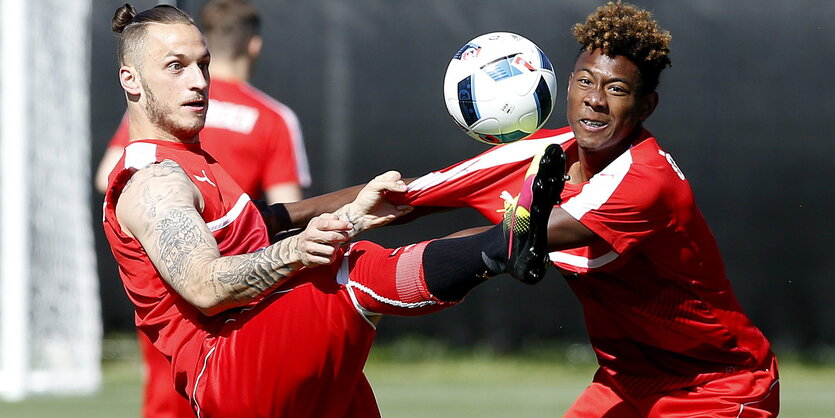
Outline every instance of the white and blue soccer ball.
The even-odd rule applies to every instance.
[[[458,125],[476,140],[493,145],[512,142],[528,137],[541,127],[551,115],[556,94],[556,77],[551,63],[546,56],[534,43],[519,35],[507,32],[494,32],[479,36],[465,44],[454,56],[450,62],[444,78],[444,97],[448,111]]]

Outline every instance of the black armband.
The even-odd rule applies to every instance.
[[[258,209],[264,222],[267,226],[269,235],[275,235],[281,232],[286,231],[292,228],[292,222],[289,213],[284,204],[278,203],[279,204],[267,205],[263,200],[253,200],[253,202]]]

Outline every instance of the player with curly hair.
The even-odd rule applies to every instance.
[[[566,417],[666,417],[675,416],[772,417],[779,413],[779,382],[776,359],[768,341],[743,312],[727,278],[718,246],[694,199],[693,192],[683,172],[644,125],[658,104],[657,86],[661,72],[670,65],[670,33],[659,28],[651,13],[628,4],[611,2],[600,7],[572,30],[581,47],[568,82],[567,128],[540,131],[530,139],[495,147],[474,158],[413,180],[401,202],[424,207],[473,207],[493,222],[501,222],[500,209],[513,201],[508,192],[519,188],[530,160],[547,144],[560,144],[567,156],[569,178],[561,195],[563,203],[552,210],[548,230],[550,257],[583,305],[587,328],[599,365],[593,381],[566,413]]]
[[[731,289],[717,244],[694,200],[693,192],[682,170],[643,125],[658,105],[657,86],[661,72],[670,65],[670,33],[661,29],[650,12],[622,2],[610,2],[594,11],[585,22],[574,26],[573,33],[581,47],[568,82],[567,128],[537,132],[531,139],[493,148],[482,155],[413,181],[403,201],[416,206],[472,206],[496,223],[503,199],[521,183],[528,160],[547,143],[559,143],[566,150],[569,177],[562,195],[562,204],[552,210],[549,227],[550,257],[583,305],[589,336],[600,365],[592,383],[567,412],[567,417],[621,417],[674,416],[775,417],[779,410],[779,382],[776,359],[768,341],[746,316]]]

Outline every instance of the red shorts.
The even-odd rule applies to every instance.
[[[188,400],[177,392],[172,379],[171,364],[167,358],[154,347],[148,337],[143,333],[139,332],[137,337],[145,371],[143,387],[143,395],[142,416],[148,418],[190,418],[195,416],[191,408]]]
[[[769,366],[760,370],[744,371],[713,380],[701,385],[680,390],[648,396],[638,399],[629,399],[617,390],[606,373],[597,373],[592,384],[583,392],[564,416],[569,417],[590,417],[613,416],[626,418],[657,417],[732,417],[737,418],[776,417],[779,411],[779,381],[776,357],[772,356]]]
[[[258,304],[229,315],[224,325],[207,336],[199,348],[188,344],[182,349],[193,368],[185,368],[178,358],[175,368],[177,387],[188,395],[200,417],[358,417],[369,418],[380,417],[373,393],[362,371],[376,331],[364,314],[423,315],[453,304],[436,300],[426,290],[421,266],[424,243],[389,250],[369,242],[362,241],[354,244],[346,255],[331,265],[302,271],[292,278],[290,285],[297,283],[292,289],[275,291]]]
[[[230,317],[222,328],[204,341],[196,367],[186,386],[198,414],[202,417],[380,417],[375,398],[362,371],[370,350],[375,331],[369,322],[356,310],[345,289],[335,283],[334,270],[318,268],[299,273],[295,280],[307,281],[287,291],[276,291],[259,304]]]

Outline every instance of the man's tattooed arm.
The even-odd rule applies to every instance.
[[[185,299],[207,315],[213,315],[227,309],[244,305],[282,282],[301,267],[327,264],[333,261],[338,246],[347,239],[348,223],[337,219],[333,214],[313,219],[301,234],[282,240],[258,252],[233,256],[221,257],[215,240],[198,211],[203,207],[202,196],[183,170],[173,162],[165,161],[137,171],[126,185],[116,207],[117,217],[124,230],[138,239],[162,277]]]

